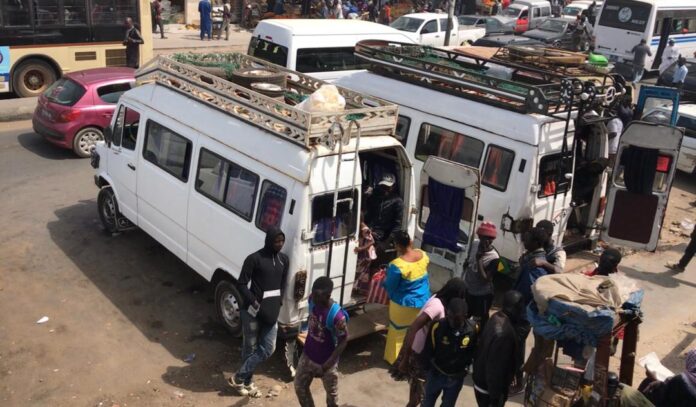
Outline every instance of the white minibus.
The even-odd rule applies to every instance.
[[[271,19],[260,21],[253,32],[248,49],[248,54],[287,68],[310,75],[321,80],[329,81],[365,68],[353,54],[355,44],[362,40],[372,39],[411,43],[416,43],[405,33],[385,25],[367,21],[348,19]]]
[[[608,138],[605,124],[600,117],[587,118],[586,124],[576,130],[582,136],[576,139],[575,122],[577,111],[571,111],[572,120],[567,122],[561,115],[540,112],[552,103],[544,96],[556,92],[563,93],[564,85],[552,82],[537,86],[524,81],[526,75],[539,75],[541,71],[533,67],[527,72],[516,62],[513,69],[516,80],[504,79],[504,65],[496,68],[483,58],[474,59],[456,52],[406,45],[399,51],[394,46],[367,42],[356,45],[356,53],[372,63],[368,70],[341,78],[335,83],[360,92],[368,93],[400,105],[396,134],[414,163],[416,172],[430,156],[437,156],[478,168],[481,174],[481,189],[477,223],[485,220],[495,223],[501,232],[493,244],[502,256],[515,263],[524,250],[521,239],[522,233],[544,218],[555,224],[554,241],[565,246],[591,243],[599,238],[606,198]],[[440,260],[459,256],[439,248],[430,250],[431,261],[436,264]],[[596,90],[598,98],[590,103],[600,111],[618,100],[609,103],[600,94],[608,90]],[[653,250],[657,248],[640,241],[632,247]],[[462,230],[459,241],[464,245],[470,237]],[[608,86],[622,94],[621,86]],[[567,106],[573,103],[567,99],[560,104]],[[574,103],[583,103],[578,95]]]
[[[696,50],[696,1],[692,0],[606,0],[603,6],[596,23],[594,33],[596,40],[596,51],[606,56],[615,64],[617,72],[628,78],[632,78],[633,47],[644,40],[650,45],[653,55],[647,57],[645,68],[649,70],[657,70],[660,64],[662,55],[669,39],[673,39],[683,56],[691,58]]]
[[[231,332],[239,335],[241,298],[235,285],[246,256],[263,247],[266,230],[279,226],[286,236],[284,250],[290,260],[279,319],[279,335],[292,343],[307,315],[309,289],[316,278],[329,275],[334,281],[333,298],[348,310],[365,304],[364,293],[355,295],[352,288],[356,277],[357,247],[361,205],[368,191],[375,188],[386,172],[394,175],[394,189],[403,201],[403,228],[414,234],[416,214],[421,212],[413,166],[402,144],[394,136],[398,108],[380,99],[338,87],[347,104],[345,110],[337,112],[307,112],[289,101],[283,102],[202,71],[194,66],[161,56],[141,68],[136,74],[138,86],[121,96],[112,123],[106,131],[106,141],[98,144],[92,155],[100,218],[106,231],[115,232],[136,227],[146,232],[215,286],[215,307],[222,324]],[[419,167],[419,182],[426,186],[432,182],[459,196],[469,209],[465,233],[470,235],[475,222],[479,188],[477,169],[436,157]],[[285,73],[288,91],[308,95],[325,83],[245,55],[232,54],[231,62],[242,68]],[[364,316],[380,323],[361,325],[386,328],[386,312],[381,306],[376,319],[369,311],[351,318],[351,323]],[[440,275],[430,274],[435,281],[446,281],[451,275]],[[352,330],[351,338],[371,332]]]

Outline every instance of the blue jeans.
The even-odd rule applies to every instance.
[[[422,407],[434,407],[437,400],[442,393],[442,398],[441,407],[454,407],[464,382],[464,378],[446,376],[440,373],[436,369],[431,369],[428,373],[426,378],[424,399],[422,403]]]
[[[635,67],[634,68],[634,78],[633,82],[636,83],[640,82],[644,73],[644,67],[642,66],[637,66]]]
[[[243,333],[242,357],[243,363],[236,375],[236,379],[243,382],[247,385],[251,383],[254,372],[257,366],[268,359],[274,352],[276,344],[277,330],[277,323],[270,325],[264,323],[251,316],[244,308],[241,312],[241,318]]]

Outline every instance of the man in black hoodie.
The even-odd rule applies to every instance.
[[[519,353],[524,344],[520,342],[517,333],[517,326],[523,319],[522,315],[525,310],[525,303],[522,295],[516,291],[510,291],[505,294],[503,302],[503,309],[492,316],[487,323],[481,335],[476,358],[474,362],[473,380],[476,399],[479,407],[500,407],[504,406],[508,396],[508,391],[514,377],[519,368]]]
[[[282,302],[289,263],[288,256],[280,252],[285,242],[285,236],[279,228],[272,227],[267,232],[264,248],[248,256],[245,260],[236,286],[243,298],[241,314],[243,333],[242,365],[237,373],[229,379],[229,384],[238,391],[239,395],[254,397],[261,397],[261,393],[252,380],[253,374],[257,366],[269,358],[274,353],[277,333],[277,320]]]

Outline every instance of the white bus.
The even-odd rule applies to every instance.
[[[696,50],[696,0],[607,0],[604,4],[595,27],[596,47],[597,52],[605,55],[616,64],[617,72],[624,74],[629,73],[626,77],[632,77],[632,63],[633,59],[632,48],[639,43],[644,38],[651,47],[653,55],[646,60],[646,70],[656,70],[660,64],[663,51],[669,39],[673,39],[680,50],[682,56],[691,57]]]

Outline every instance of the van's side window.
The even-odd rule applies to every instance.
[[[357,211],[356,213],[358,195],[357,190],[352,190],[338,192],[338,201],[353,197],[354,203],[352,211],[348,201],[339,202],[337,209],[337,214],[335,220],[332,216],[333,212],[334,195],[333,192],[314,197],[312,201],[312,211],[311,224],[315,232],[313,240],[314,245],[330,242],[332,230],[334,240],[344,238],[348,235],[353,235],[355,231],[357,222]]]
[[[355,56],[354,47],[338,47],[334,48],[315,48],[297,49],[296,71],[305,73],[352,70],[366,69],[367,64]]]
[[[469,230],[470,225],[473,220],[473,214],[474,204],[472,200],[465,197],[463,201],[462,215],[459,222],[460,226],[458,241],[465,244],[468,242],[468,237],[465,231]],[[424,185],[421,191],[421,205],[418,220],[420,228],[424,230],[430,213],[429,201],[428,186]]]
[[[395,134],[396,137],[404,147],[406,145],[410,129],[411,118],[401,115],[399,115],[397,119],[396,129]]]
[[[280,227],[284,211],[287,194],[285,189],[266,179],[262,186],[259,205],[256,216],[256,226],[263,231],[267,231],[270,227]]]
[[[140,119],[140,115],[137,111],[122,105],[119,110],[112,134],[112,141],[113,145],[122,147],[131,150],[135,150]]]
[[[483,168],[482,175],[482,183],[488,186],[501,191],[505,191],[507,186],[514,160],[514,152],[495,145],[489,145],[487,154]]]
[[[415,155],[418,160],[425,161],[431,154],[463,164],[478,168],[484,147],[484,143],[477,139],[436,126],[423,123],[420,128]]]
[[[573,156],[570,154],[563,155],[560,153],[545,156],[541,158],[539,166],[539,188],[538,197],[543,197],[552,196],[559,193],[564,193],[569,190],[570,180],[566,179],[565,175],[572,172]]]
[[[179,135],[165,127],[149,119],[147,124],[143,155],[146,160],[152,163],[184,182],[188,180],[192,143],[187,139]]]
[[[541,16],[547,17],[551,15],[551,8],[546,6],[541,8]]]
[[[220,204],[248,221],[252,219],[253,210],[259,179],[258,175],[239,166],[206,149],[202,148],[200,154],[198,170],[195,187],[198,192]]]
[[[533,17],[535,18],[539,18],[541,15],[541,9],[536,7],[534,7],[533,10]]]

